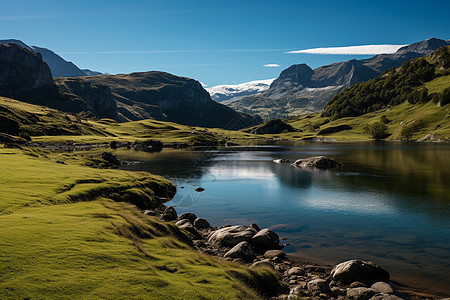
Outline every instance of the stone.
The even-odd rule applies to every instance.
[[[370,288],[360,287],[356,287],[358,288],[352,288],[347,290],[347,297],[351,299],[358,300],[367,300],[371,299],[374,295],[378,294],[378,291],[375,290]]]
[[[154,216],[156,216],[156,212],[152,210],[146,210],[142,213],[145,215]]]
[[[371,288],[376,290],[380,292],[380,293],[389,294],[393,294],[394,290],[393,289],[388,283],[384,282],[377,282],[373,284],[372,284]]]
[[[205,229],[210,228],[210,224],[209,223],[206,219],[202,218],[196,218],[193,225],[194,225],[195,228],[200,229]]]
[[[283,159],[276,159],[272,161],[275,163],[280,163],[278,164],[285,163],[289,163],[290,161],[290,160],[282,158]]]
[[[232,226],[226,227],[219,229],[210,235],[208,242],[224,246],[228,246],[233,247],[239,243],[243,241],[251,242],[252,237],[257,233],[254,229],[244,226],[239,225],[237,226]]]
[[[399,300],[403,299],[399,297],[394,295],[381,293],[377,294],[369,299],[372,300]],[[450,298],[446,298],[444,299],[440,299],[443,300],[450,299]]]
[[[313,157],[310,157],[301,159],[297,159],[293,164],[295,166],[301,168],[309,168],[326,169],[335,168],[340,166],[343,165],[334,160],[324,156],[317,156]]]
[[[102,158],[113,165],[121,165],[120,161],[112,154],[108,152],[103,152],[101,156]]]
[[[280,250],[269,250],[264,253],[264,257],[269,259],[278,258],[282,259],[285,258],[286,254],[286,253]]]
[[[188,219],[190,222],[191,223],[193,224],[195,220],[198,217],[195,214],[191,213],[183,213],[179,215],[177,219],[180,220],[184,219]]]
[[[203,237],[194,227],[187,219],[182,225],[179,225],[179,227],[185,230],[189,233],[193,240],[198,240],[203,239]]]
[[[252,268],[259,267],[268,267],[272,269],[274,269],[274,265],[271,263],[269,259],[265,259],[263,260],[254,262],[250,267]]]
[[[358,260],[350,260],[339,264],[334,267],[331,272],[331,277],[333,280],[340,281],[345,284],[350,284],[356,281],[364,282],[367,285],[371,285],[374,283],[379,281],[388,282],[390,277],[389,273],[386,270],[371,262],[364,261]]]
[[[250,243],[246,241],[242,241],[235,246],[227,252],[225,253],[224,257],[227,258],[237,258],[241,259],[245,261],[252,261],[256,256],[254,251],[253,248]]]
[[[356,281],[352,283],[349,286],[349,288],[363,287],[367,287],[366,284],[363,283],[358,281]]]
[[[289,269],[287,273],[289,276],[298,275],[296,276],[301,276],[305,274],[305,272],[302,268],[298,267],[294,267],[290,269]]]
[[[166,221],[173,221],[177,219],[177,214],[173,206],[170,206],[165,209],[162,215],[162,219]]]
[[[255,232],[259,232],[261,230],[259,226],[257,224],[253,223],[252,222],[249,226],[255,230],[257,231]]]
[[[322,279],[316,279],[309,281],[307,284],[307,289],[314,295],[318,295],[322,293],[329,295],[331,294],[331,291],[328,284],[326,280]]]
[[[188,219],[182,219],[176,222],[177,227],[178,226],[182,226],[187,223],[190,223],[192,225]]]
[[[330,288],[333,295],[337,297],[338,296],[345,296],[346,294],[346,290],[335,286],[334,286]]]
[[[279,240],[279,238],[277,234],[268,228],[264,228],[266,229],[263,229],[257,233],[252,237],[252,242],[257,252],[264,252],[268,250],[280,249]]]
[[[200,192],[204,191],[205,189],[201,187],[197,187],[196,189],[195,187],[195,191]]]

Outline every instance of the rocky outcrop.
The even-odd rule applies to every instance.
[[[342,165],[338,162],[334,160],[324,156],[314,156],[316,157],[311,157],[307,158],[297,159],[293,164],[295,167],[304,168],[328,169],[338,167]]]
[[[385,270],[377,265],[371,262],[364,261],[358,260],[350,260],[337,265],[332,269],[331,274],[331,278],[334,280],[349,284],[353,282],[358,281],[362,282],[368,285],[381,281],[384,282],[388,282],[390,277],[389,273]]]
[[[56,79],[55,81],[59,88],[65,92],[70,93],[77,96],[89,106],[91,111],[99,118],[108,118],[118,120],[118,115],[117,106],[113,96],[109,87],[102,85],[98,85],[82,80],[79,78],[72,77],[65,79]]]
[[[48,66],[42,59],[41,55],[25,49],[15,44],[8,44],[4,45],[0,45],[0,94],[7,97],[12,97],[21,92],[25,92],[42,88],[46,88],[53,85],[53,81],[51,72]]]
[[[0,44],[4,44],[13,43],[18,45],[35,53],[39,53],[50,68],[53,77],[63,77],[82,76],[86,76],[87,74],[81,70],[74,64],[65,60],[61,57],[52,51],[48,49],[35,46],[29,46],[21,41],[19,40],[12,39],[8,40],[0,40]]]
[[[268,228],[266,228],[261,230],[252,237],[252,243],[255,247],[256,251],[265,253],[265,251],[270,250],[279,249],[280,247],[279,242],[279,238],[277,234]]]

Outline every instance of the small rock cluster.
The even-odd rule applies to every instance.
[[[197,217],[194,213],[185,213],[178,215],[174,207],[162,206],[154,210],[145,210],[144,214],[158,217],[165,221],[174,222],[191,236],[194,246],[198,251],[224,259],[242,263],[254,268],[259,267],[266,267],[275,270],[286,287],[286,294],[280,295],[276,299],[295,299],[305,297],[318,297],[324,299],[385,300],[396,300],[402,299],[394,294],[394,290],[389,283],[390,276],[387,271],[373,263],[359,260],[351,260],[338,264],[334,268],[316,265],[304,265],[291,261],[282,250],[279,236],[269,228],[260,229],[256,223],[249,226],[237,225],[238,226],[225,225],[221,227],[212,227],[206,219]]]

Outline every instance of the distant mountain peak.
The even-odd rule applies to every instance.
[[[426,55],[429,54],[438,48],[445,46],[447,46],[450,44],[449,40],[445,40],[434,38],[430,38],[425,40],[408,45],[401,48],[395,53],[398,54],[403,54],[408,52],[412,52],[419,53]]]

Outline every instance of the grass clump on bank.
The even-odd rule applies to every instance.
[[[0,162],[2,166],[0,197],[0,284],[1,299],[40,299],[44,298],[73,299],[255,299],[262,297],[255,289],[272,284],[279,289],[280,284],[275,274],[271,271],[263,269],[253,270],[198,253],[189,246],[190,241],[187,234],[176,226],[142,214],[135,206],[125,202],[114,202],[109,195],[125,195],[127,190],[135,196],[140,191],[153,201],[163,201],[160,192],[171,188],[172,184],[159,177],[148,174],[114,170],[94,169],[75,164],[62,165],[44,157],[42,153],[31,153],[25,150],[0,148]]]

